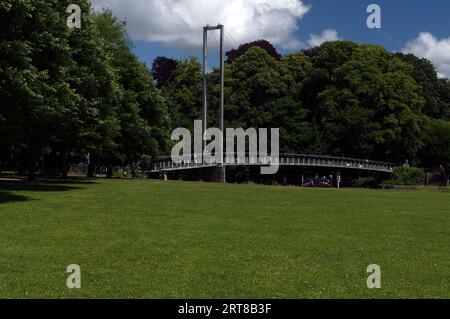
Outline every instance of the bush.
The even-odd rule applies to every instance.
[[[149,155],[143,154],[145,155],[142,155],[138,163],[139,168],[144,171],[147,171],[149,169],[152,157]]]
[[[377,186],[377,179],[373,177],[359,177],[352,182],[353,186],[359,188],[372,188]],[[378,181],[379,183],[379,180]]]
[[[401,185],[418,185],[421,181],[423,179],[424,173],[422,169],[414,167],[396,167],[398,168],[394,168],[394,172],[392,178],[383,182],[384,184]]]

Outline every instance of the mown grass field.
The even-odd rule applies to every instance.
[[[302,298],[410,298],[419,297],[450,298],[450,193],[441,191],[408,192],[352,189],[310,189],[249,185],[228,185],[140,180],[93,180],[87,181],[26,183],[20,182],[0,182],[0,298]],[[69,290],[66,286],[66,266],[77,263],[81,267],[82,289]],[[369,290],[366,285],[368,264],[380,264],[382,273],[382,289]]]

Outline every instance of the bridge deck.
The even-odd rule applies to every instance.
[[[311,155],[291,154],[280,154],[279,158],[273,162],[274,165],[287,166],[312,167],[322,167],[363,170],[379,172],[392,173],[394,165],[393,163],[382,162],[359,159]],[[208,163],[202,162],[197,164],[194,158],[180,163],[176,163],[169,157],[163,157],[152,162],[152,172],[185,170],[190,169],[198,169],[218,166],[218,164],[212,161]],[[257,157],[247,156],[244,158],[237,158],[233,156],[225,155],[224,162],[224,166],[266,166],[271,164],[271,157]]]

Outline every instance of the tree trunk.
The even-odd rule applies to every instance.
[[[69,168],[68,161],[68,157],[66,152],[62,152],[64,153],[61,153],[61,175],[62,179],[67,179],[68,177],[68,172]]]
[[[87,177],[90,178],[94,178],[95,176],[95,167],[92,161],[93,160],[91,160],[88,165]]]
[[[36,180],[36,161],[37,155],[36,157],[36,152],[32,147],[29,152],[28,161],[28,181],[30,181],[31,182]]]
[[[18,163],[17,172],[19,176],[26,176],[26,155],[25,150],[21,149],[20,153],[17,160]]]
[[[112,178],[113,172],[112,173],[113,169],[113,168],[111,164],[108,164],[107,169],[106,179],[107,177],[108,179]]]

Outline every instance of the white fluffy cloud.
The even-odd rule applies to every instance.
[[[289,48],[297,47],[299,43],[294,36],[298,21],[308,12],[310,7],[300,0],[167,0],[92,0],[95,9],[110,8],[119,18],[127,20],[129,33],[132,39],[163,43],[172,46],[186,48],[199,48],[202,43],[202,26],[207,24],[214,25],[220,23],[225,25],[228,36],[228,42],[233,45],[260,39],[266,39],[274,44]]]
[[[319,46],[323,43],[329,41],[335,41],[340,40],[340,39],[336,30],[332,29],[327,29],[323,31],[321,35],[312,34],[310,35],[310,39],[308,40],[308,44],[310,47],[314,47]]]
[[[448,38],[439,40],[432,34],[427,32],[423,32],[415,39],[406,43],[405,47],[402,50],[403,53],[410,53],[415,55],[421,58],[425,58],[431,61],[435,66],[440,77],[450,78],[450,37]]]

